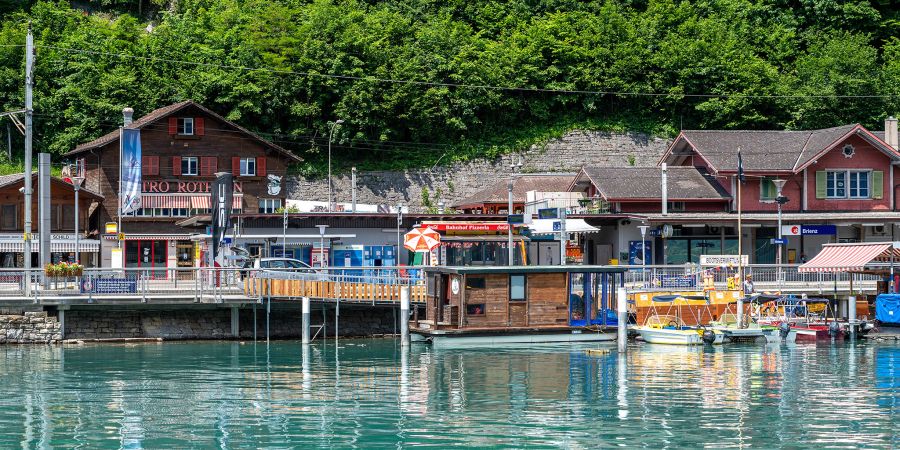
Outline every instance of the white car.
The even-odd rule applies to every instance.
[[[294,278],[299,275],[301,279],[307,277],[303,275],[314,274],[318,273],[310,265],[297,259],[287,258],[271,257],[269,258],[258,258],[247,262],[244,267],[246,272],[249,272],[249,276],[252,277],[261,272],[266,272],[272,275],[278,274],[279,275],[269,277],[276,278]],[[256,269],[251,271],[248,269]]]

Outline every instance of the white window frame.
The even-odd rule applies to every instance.
[[[277,209],[281,208],[282,204],[282,199],[278,198],[259,198],[259,213],[264,214],[271,214],[275,213]]]
[[[199,172],[199,157],[190,156],[188,157],[182,157],[181,162],[182,165],[181,170],[181,176],[198,176]],[[190,172],[191,166],[191,162],[193,162],[193,173]],[[188,170],[185,170],[186,166]]]
[[[847,193],[849,198],[854,199],[870,199],[872,192],[872,180],[871,171],[867,170],[849,170],[847,175],[848,181],[848,186]],[[866,185],[866,195],[860,195],[859,179],[858,177],[863,174],[865,175]],[[857,177],[857,187],[853,189],[853,180],[852,180],[855,174]]]
[[[194,117],[179,117],[177,120],[177,135],[184,136],[192,136],[195,134]]]
[[[240,176],[256,176],[257,172],[256,163],[256,158],[240,158]],[[252,163],[252,172],[250,169]]]
[[[832,169],[826,171],[826,199],[844,199],[867,200],[872,198],[872,170],[862,169]],[[852,189],[851,177],[860,174],[865,174],[866,184],[866,195],[859,195],[860,186]],[[835,184],[833,189],[829,189],[829,177],[833,174],[838,174],[842,177],[844,184],[843,188],[843,193],[839,195],[837,193],[838,188],[836,183],[838,181],[835,177]],[[830,191],[834,192],[833,196]]]

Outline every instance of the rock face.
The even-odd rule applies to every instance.
[[[422,191],[427,189],[433,207],[441,200],[449,206],[512,174],[510,166],[513,156],[508,155],[494,160],[478,160],[430,169],[418,169],[402,171],[375,171],[358,173],[358,186],[357,199],[358,203],[395,205],[401,201],[415,212],[424,211]],[[582,166],[654,166],[669,144],[668,140],[653,137],[640,133],[617,133],[576,131],[540,146],[535,146],[515,156],[516,160],[521,156],[523,164],[518,173],[577,172]],[[326,178],[308,179],[301,177],[293,177],[287,181],[289,199],[327,201],[328,187]],[[334,175],[334,196],[336,202],[351,202],[351,180],[349,172]]]
[[[19,314],[0,314],[0,344],[51,343],[55,343],[62,339],[60,323],[56,317],[48,316],[47,312],[41,311],[34,312],[30,311]]]

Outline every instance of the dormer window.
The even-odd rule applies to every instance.
[[[194,118],[189,117],[177,118],[177,134],[183,136],[192,136],[195,134],[194,127]]]

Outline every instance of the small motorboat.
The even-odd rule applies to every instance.
[[[655,344],[684,345],[721,344],[725,341],[725,334],[703,325],[686,325],[680,316],[679,300],[689,300],[693,299],[680,296],[671,295],[667,296],[654,296],[651,303],[652,314],[648,316],[643,325],[632,328],[640,335],[643,341]],[[665,314],[658,314],[656,310],[656,303],[668,303],[669,311]],[[697,323],[700,323],[699,319],[695,318]]]
[[[838,322],[831,310],[831,301],[823,298],[805,298],[783,297],[775,302],[774,309],[768,308],[767,312],[775,311],[776,315],[769,314],[759,320],[760,324],[779,327],[781,334],[787,329],[796,334],[795,340],[802,342],[811,342],[823,340],[843,340],[847,330],[844,324]]]

